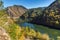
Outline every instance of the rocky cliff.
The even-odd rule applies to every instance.
[[[22,15],[27,11],[27,8],[23,7],[24,6],[15,5],[13,6],[7,7],[7,13],[10,17],[14,19],[14,20],[18,18]]]

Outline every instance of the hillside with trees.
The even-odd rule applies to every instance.
[[[52,28],[56,27],[54,28],[60,28],[60,0],[57,0],[55,1],[50,5],[43,11],[42,21],[43,23],[41,24],[44,24],[52,27]]]
[[[16,5],[14,7],[11,7],[11,8],[9,7],[8,10],[6,8],[3,7],[3,3],[2,0],[0,1],[0,7],[1,9],[0,9],[0,40],[35,40],[35,39],[38,40],[39,39],[39,40],[47,40],[47,37],[49,38],[49,36],[47,34],[42,34],[39,31],[37,31],[31,28],[30,28],[27,26],[27,27],[22,27],[16,23],[14,23],[17,22],[13,18],[17,16],[18,17],[20,16],[20,14],[24,14],[26,10],[26,8],[22,6],[16,6]],[[48,36],[44,38],[44,36]],[[11,9],[10,11],[9,8]],[[42,36],[42,35],[44,35]],[[14,10],[15,9],[15,10]],[[10,13],[10,14],[9,13]],[[14,14],[14,15],[13,15]],[[16,16],[15,15],[16,15]],[[19,15],[19,16],[18,16]]]
[[[0,40],[53,40],[58,38],[59,36],[60,38],[60,30],[54,29],[53,28],[59,28],[60,29],[59,25],[60,27],[59,23],[60,25],[60,0],[55,0],[52,4],[47,7],[42,7],[36,8],[28,9],[21,5],[16,5],[10,6],[6,8],[5,8],[3,4],[4,2],[1,0],[0,3]],[[52,28],[48,28],[51,27],[52,27]]]

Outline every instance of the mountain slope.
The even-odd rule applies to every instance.
[[[32,20],[36,21],[34,20],[38,15],[39,17],[42,13],[43,8],[32,8],[34,9],[30,9],[21,16],[20,17],[19,21],[17,22],[21,21],[19,22],[31,22]]]
[[[26,12],[27,10],[25,7],[17,5],[13,5],[15,6],[11,6],[7,8],[7,12],[10,17],[14,19],[14,20],[18,18]]]
[[[59,25],[60,27],[59,23],[60,25],[60,0],[57,0],[55,1],[49,6],[45,9],[43,13],[43,18],[42,16],[43,20],[42,18],[42,24],[50,26],[54,28],[60,28]]]
[[[2,38],[0,38],[0,40],[28,40],[29,39],[29,40],[35,40],[36,39],[36,40],[39,39],[39,40],[41,39],[41,40],[46,40],[48,36],[49,37],[48,34],[41,34],[39,31],[35,31],[35,30],[28,27],[25,28],[25,27],[22,27],[15,23],[14,20],[11,19],[9,15],[7,15],[6,10],[1,10],[0,13],[2,16],[0,17],[0,33],[2,33],[2,34],[0,34],[0,37],[2,37]],[[43,37],[44,35],[47,36],[47,37],[44,38],[44,37]],[[4,39],[8,37],[8,39]],[[4,38],[4,37],[6,37]],[[2,14],[1,13],[2,13]],[[43,35],[43,36],[42,36]],[[32,37],[32,38],[31,37]],[[2,39],[3,38],[3,39]],[[30,39],[31,38],[31,39]]]
[[[60,0],[56,0],[47,7],[45,9],[41,8],[37,8],[31,9],[26,12],[25,11],[25,15],[24,13],[21,17],[20,15],[20,20],[17,22],[21,21],[19,22],[28,22],[36,24],[39,24],[40,26],[40,24],[54,28],[60,28],[59,25],[60,27],[59,23],[60,25]],[[43,9],[43,10],[42,11],[42,9]]]
[[[15,15],[14,16],[11,16],[12,15],[15,14],[15,13],[12,13],[9,15],[9,12],[7,13],[8,10],[4,9],[3,10],[0,10],[0,27],[1,27],[1,29],[0,29],[0,33],[2,33],[2,34],[5,33],[4,35],[2,35],[0,34],[0,37],[2,37],[3,39],[0,39],[0,40],[3,40],[4,39],[5,40],[4,38],[5,36],[9,37],[9,40],[28,40],[28,39],[31,40],[32,39],[32,40],[35,40],[35,39],[37,40],[38,38],[39,40],[42,39],[43,40],[43,38],[45,39],[47,39],[47,37],[50,37],[47,35],[47,37],[45,38],[43,37],[44,35],[39,32],[39,31],[37,31],[28,27],[22,27],[16,23],[15,23],[14,19],[13,19],[14,17],[20,17],[20,15],[19,16],[15,16]],[[16,13],[17,15],[18,13]],[[14,12],[15,10],[13,11]],[[16,10],[19,11],[19,10]],[[13,7],[15,9],[15,8]],[[10,11],[10,10],[9,10]],[[23,14],[24,14],[24,13]],[[3,29],[2,28],[3,28]],[[8,36],[7,36],[8,35]],[[42,35],[43,35],[43,36]],[[32,38],[31,38],[32,37]],[[30,38],[31,38],[31,39]],[[8,40],[8,39],[7,40]]]

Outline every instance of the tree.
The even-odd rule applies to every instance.
[[[0,0],[0,10],[3,9],[4,5],[3,7],[3,2],[4,1]]]

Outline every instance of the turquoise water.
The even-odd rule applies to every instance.
[[[24,22],[26,23],[21,23],[20,26],[25,27],[29,27],[34,29],[35,28],[33,24],[29,23],[28,23]]]

